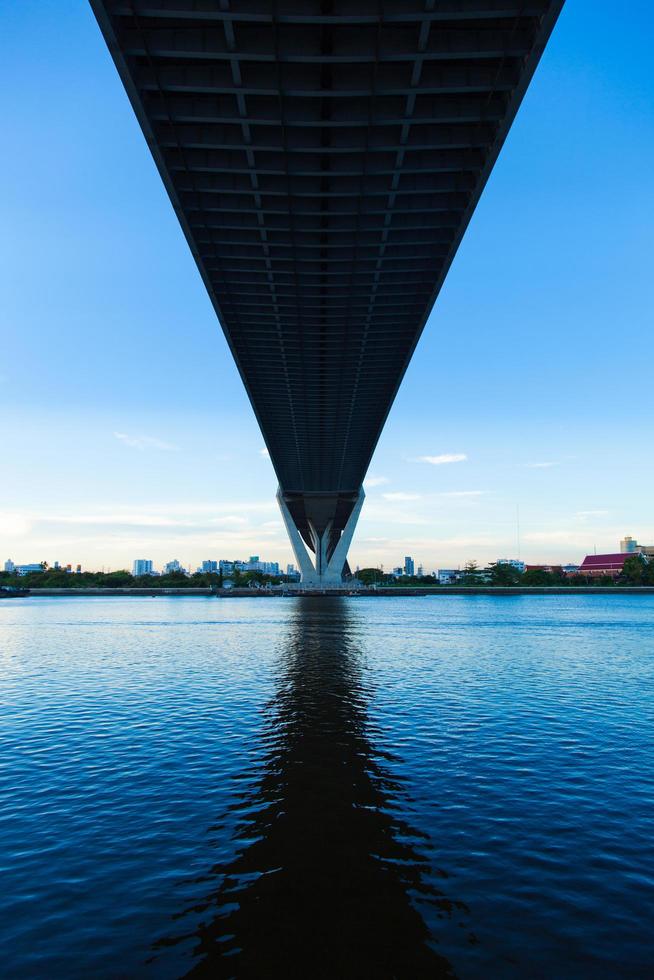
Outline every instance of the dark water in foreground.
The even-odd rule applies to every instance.
[[[654,974],[654,771],[654,599],[640,596],[371,599],[31,599],[0,601],[0,939],[3,977],[401,977],[646,977]]]

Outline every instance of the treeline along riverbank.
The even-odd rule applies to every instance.
[[[532,594],[537,590],[545,590],[546,594],[566,593],[574,591],[599,591],[654,588],[654,562],[646,562],[637,555],[628,558],[618,579],[606,576],[565,575],[561,569],[532,568],[523,573],[509,565],[497,563],[481,570],[472,561],[463,569],[456,581],[449,584],[441,584],[431,575],[394,577],[375,567],[357,570],[356,579],[343,583],[344,590],[374,591],[378,594],[486,594],[500,591]],[[41,569],[22,576],[16,573],[0,572],[0,589],[29,591],[35,594],[156,594],[236,594],[264,590],[295,592],[300,587],[296,579],[283,576],[275,577],[258,572],[236,572],[226,581],[221,574],[198,573],[188,576],[181,572],[155,576],[134,576],[128,571],[70,573],[43,565]]]
[[[451,586],[437,587],[367,587],[354,589],[345,587],[339,590],[319,590],[272,586],[260,588],[242,588],[220,589],[201,588],[129,587],[103,588],[98,587],[62,588],[33,588],[28,590],[12,591],[0,589],[0,597],[7,598],[22,596],[37,597],[162,597],[187,596],[230,598],[282,598],[294,596],[307,597],[342,595],[360,598],[386,597],[467,596],[481,595],[490,596],[548,595],[552,596],[583,595],[654,594],[654,586],[607,586],[602,588],[589,586],[549,587],[490,587],[486,586],[472,587]]]

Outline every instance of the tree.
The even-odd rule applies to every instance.
[[[369,567],[358,570],[356,578],[365,585],[369,585],[378,584],[384,581],[384,574],[382,570],[378,568]]]
[[[643,556],[639,554],[635,554],[630,556],[625,560],[622,572],[620,576],[620,581],[626,584],[633,585],[640,585],[644,584],[645,578],[650,578],[646,574],[649,570],[646,562]]]
[[[561,584],[561,582],[556,580],[554,574],[544,569],[533,568],[526,570],[522,576],[521,583],[526,586],[534,586],[538,587],[549,586],[556,584]]]
[[[516,586],[520,584],[523,576],[521,572],[512,565],[504,563],[495,562],[490,565],[490,581],[493,586]]]
[[[481,580],[481,573],[476,562],[474,561],[468,561],[464,567],[461,581],[464,586],[474,586],[479,584]]]

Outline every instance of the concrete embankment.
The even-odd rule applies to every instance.
[[[568,595],[607,595],[630,594],[654,595],[654,586],[604,586],[548,587],[468,587],[444,586],[419,588],[388,587],[330,590],[287,588],[260,589],[240,588],[225,589],[195,588],[143,588],[139,587],[111,588],[34,588],[28,591],[30,596],[65,597],[75,596],[86,597],[115,597],[136,596],[155,597],[178,596],[213,596],[221,598],[266,598],[336,596],[351,596],[363,598],[388,597],[452,596],[477,595],[491,596]]]
[[[147,588],[135,587],[113,588],[89,588],[33,588],[29,590],[29,595],[36,597],[41,596],[55,597],[59,596],[64,597],[76,596],[97,597],[140,596],[188,596],[192,595],[209,596],[213,594],[211,588]]]

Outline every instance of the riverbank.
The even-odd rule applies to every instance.
[[[654,586],[561,586],[543,587],[443,586],[439,587],[379,587],[331,590],[305,589],[282,587],[275,587],[268,589],[234,588],[230,589],[192,588],[149,588],[135,587],[113,588],[33,588],[22,594],[31,597],[115,597],[136,596],[147,597],[198,596],[224,598],[269,598],[335,596],[348,596],[360,598],[389,597],[404,597],[468,595],[501,596],[514,595],[548,595],[552,596],[569,595],[654,595]]]

